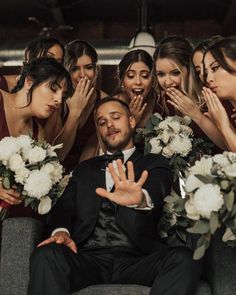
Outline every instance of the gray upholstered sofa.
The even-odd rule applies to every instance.
[[[30,218],[12,218],[4,220],[2,228],[1,254],[0,269],[0,294],[5,295],[26,295],[27,291],[28,277],[29,257],[37,243],[42,239],[43,227],[40,222]],[[232,295],[236,294],[236,249],[227,247],[220,241],[219,236],[215,236],[212,246],[207,255],[207,262],[204,270],[208,280],[203,280],[199,283],[196,295]],[[91,286],[73,294],[74,295],[144,295],[149,294],[150,288],[144,286],[130,285],[98,285],[96,286]]]

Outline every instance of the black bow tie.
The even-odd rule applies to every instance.
[[[117,151],[113,154],[105,154],[103,157],[105,161],[105,166],[109,166],[107,165],[115,160],[120,159],[123,161],[124,159],[124,154],[119,150]]]

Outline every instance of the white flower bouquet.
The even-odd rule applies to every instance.
[[[5,137],[0,142],[0,180],[3,188],[8,189],[13,188],[21,194],[25,206],[29,205],[40,214],[45,214],[49,212],[51,208],[56,202],[63,192],[69,181],[70,175],[63,176],[64,169],[60,163],[55,150],[61,147],[61,145],[53,146],[45,142],[34,141],[30,136],[24,135],[17,137]],[[0,199],[0,217],[2,221],[7,213],[7,210],[11,205]]]
[[[199,138],[198,139],[194,138],[193,130],[188,126],[191,122],[190,118],[186,116],[183,117],[175,115],[176,116],[169,116],[163,120],[159,113],[154,113],[151,117],[146,127],[144,128],[138,128],[136,131],[135,141],[140,141],[140,135],[145,141],[145,154],[150,153],[161,154],[166,157],[170,159],[170,163],[174,171],[174,182],[179,176],[183,177],[186,169],[200,157],[204,153],[211,153],[210,147],[213,146]]]
[[[204,254],[210,244],[211,238],[218,228],[224,228],[223,241],[232,246],[236,246],[236,202],[235,198],[236,188],[236,153],[228,152],[221,153],[214,156],[203,156],[200,161],[196,161],[195,165],[190,168],[185,184],[185,199],[174,193],[165,198],[164,214],[166,222],[162,222],[164,226],[161,232],[163,238],[174,229],[179,237],[186,239],[186,234],[190,233],[197,236],[197,241],[194,256],[195,259],[200,259]]]

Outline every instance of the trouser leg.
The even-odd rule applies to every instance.
[[[166,248],[146,256],[125,256],[116,261],[114,272],[113,283],[121,283],[140,284],[149,286],[153,286],[150,293],[152,295],[194,295],[201,273],[201,261],[194,261],[192,258],[192,252],[188,249],[184,247],[177,247],[173,248]]]
[[[103,255],[102,253],[81,251],[77,254],[73,253],[67,246],[55,244],[51,244],[36,249],[31,258],[30,263],[30,279],[28,291],[28,295],[68,295],[73,291],[79,290],[87,286],[94,284],[105,283],[109,281],[109,268],[110,260],[109,256]]]

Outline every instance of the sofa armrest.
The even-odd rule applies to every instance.
[[[0,283],[1,293],[5,295],[11,295],[15,294],[20,295],[26,295],[27,291],[29,275],[29,258],[36,245],[37,245],[42,238],[43,230],[43,224],[39,221],[32,218],[20,217],[18,218],[9,218],[5,220],[2,225],[1,253],[0,270]]]
[[[224,232],[224,229],[218,229],[212,238],[210,247],[207,251],[205,258],[205,262],[206,266],[204,269],[206,270],[205,274],[209,283],[210,283],[213,295],[229,295],[236,294],[236,248],[230,247],[226,243],[222,241],[222,236]]]

